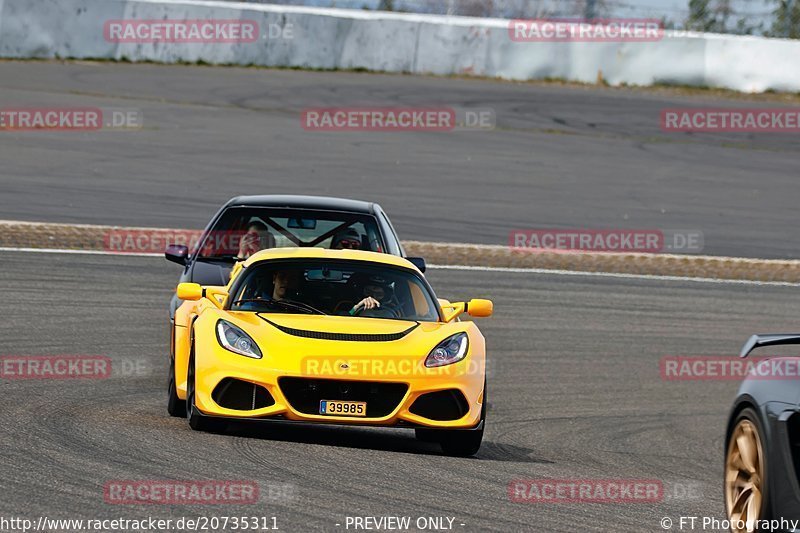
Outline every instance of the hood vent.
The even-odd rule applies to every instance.
[[[378,334],[354,333],[338,333],[296,329],[280,325],[273,322],[264,317],[259,314],[259,317],[277,329],[287,334],[299,337],[309,338],[323,340],[342,341],[365,342],[389,342],[399,340],[403,338],[417,327],[420,323],[416,323],[406,330],[398,333]]]

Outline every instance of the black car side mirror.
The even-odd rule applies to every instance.
[[[165,251],[165,258],[169,261],[185,266],[187,262],[187,259],[189,251],[188,247],[183,245],[172,244],[168,245]]]
[[[426,270],[426,263],[424,258],[420,257],[406,257],[407,260],[416,266],[423,274]]]

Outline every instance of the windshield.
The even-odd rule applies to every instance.
[[[226,258],[245,259],[262,249],[292,247],[317,247],[339,249],[353,249],[382,252],[386,249],[375,218],[370,215],[325,211],[316,211],[301,209],[280,209],[261,207],[238,207],[227,209],[218,220],[195,252],[200,259]]]
[[[351,261],[297,261],[281,260],[262,263],[252,266],[234,283],[229,301],[229,310],[268,313],[318,314],[425,321],[439,321],[439,314],[435,298],[427,284],[416,273],[400,268],[380,264]]]

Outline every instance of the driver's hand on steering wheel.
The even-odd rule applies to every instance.
[[[368,296],[355,305],[351,310],[351,315],[365,310],[375,309],[381,306],[380,302],[376,299],[370,296]]]

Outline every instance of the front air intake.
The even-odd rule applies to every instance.
[[[431,420],[442,421],[448,421],[457,420],[466,415],[469,409],[467,401],[463,394],[457,389],[446,390],[423,394],[415,400],[409,410],[412,413]]]
[[[228,409],[242,411],[247,411],[259,409],[271,406],[275,403],[273,397],[265,387],[249,382],[232,378],[225,378],[217,385],[212,393],[212,399],[221,407]]]

